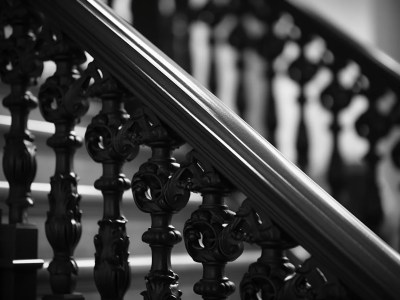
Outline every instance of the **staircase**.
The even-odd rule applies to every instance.
[[[382,229],[384,218],[379,168],[383,160],[398,164],[398,147],[395,134],[398,117],[397,85],[400,79],[397,64],[390,64],[374,51],[366,49],[310,11],[286,1],[206,1],[205,5],[173,0],[163,6],[156,1],[134,2],[135,26],[188,71],[193,71],[193,51],[189,50],[190,25],[202,23],[207,28],[204,43],[209,52],[208,88],[217,94],[227,88],[217,53],[225,44],[231,46],[231,105],[238,116],[105,5],[94,0],[61,1],[47,0],[33,1],[15,0],[1,3],[0,23],[3,28],[0,45],[3,106],[0,125],[4,174],[0,174],[0,190],[2,217],[0,229],[0,299],[99,299],[126,299],[142,295],[146,299],[173,299],[202,297],[206,299],[298,299],[397,299],[400,267],[399,255],[365,226],[385,238]],[[325,83],[319,86],[318,99],[331,119],[327,135],[332,147],[326,175],[313,172],[312,139],[308,105],[313,100],[307,89],[325,75]],[[284,77],[295,87],[296,132],[293,136],[294,159],[300,169],[284,158],[272,145],[279,147],[280,114],[279,82]],[[344,131],[340,118],[355,102],[364,104],[355,123],[356,132],[368,147],[365,157],[358,166],[348,165],[339,142]],[[259,129],[268,142],[241,119],[248,119],[251,106],[246,100],[250,88],[266,98],[262,105],[266,127]],[[393,150],[379,151],[378,144],[390,136],[394,141]],[[362,221],[364,225],[299,169],[311,176]],[[258,79],[248,75],[253,61],[262,63]]]

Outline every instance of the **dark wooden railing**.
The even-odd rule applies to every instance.
[[[48,268],[51,291],[43,299],[85,299],[76,289],[78,270],[74,253],[81,236],[81,217],[78,177],[74,170],[74,156],[82,141],[73,130],[92,102],[100,107],[86,129],[85,144],[90,157],[103,167],[93,186],[103,194],[103,214],[100,218],[98,233],[94,238],[95,254],[94,280],[102,299],[122,299],[130,286],[132,270],[129,265],[129,240],[122,202],[124,191],[130,188],[137,207],[151,217],[151,225],[141,239],[150,246],[152,257],[151,267],[145,278],[146,290],[141,293],[145,299],[181,299],[179,277],[170,261],[173,250],[183,239],[187,251],[194,261],[202,264],[203,272],[193,285],[194,292],[206,299],[224,299],[234,292],[236,285],[226,276],[225,267],[244,252],[244,242],[259,245],[262,255],[252,264],[240,283],[240,297],[246,299],[397,299],[399,293],[400,256],[281,154],[245,122],[105,5],[94,0],[49,0],[29,1],[16,0],[1,2],[1,73],[3,82],[11,86],[11,94],[2,102],[10,109],[12,123],[6,138],[3,167],[9,185],[8,202],[9,224],[1,223],[0,282],[2,299],[35,299],[36,270],[42,263],[37,254],[37,229],[28,223],[27,207],[33,204],[30,192],[36,169],[34,140],[27,129],[28,116],[37,101],[27,89],[42,72],[43,61],[54,61],[56,72],[42,84],[38,93],[40,109],[45,119],[54,124],[55,132],[46,142],[55,152],[55,171],[52,177],[46,225],[46,234],[54,254]],[[397,71],[383,68],[383,64],[365,51],[358,51],[351,42],[346,42],[349,52],[333,52],[333,58],[323,65],[331,65],[335,77],[342,68],[342,55],[359,64],[369,81],[363,92],[371,101],[371,107],[358,123],[359,131],[371,144],[367,159],[370,164],[369,186],[375,194],[376,142],[388,130],[371,126],[394,116],[369,121],[369,116],[379,114],[373,101],[382,94],[374,88],[372,73],[380,72],[389,78],[383,87],[396,91]],[[262,20],[269,16],[269,28],[284,13],[291,14],[300,33],[284,37],[300,44],[300,56],[290,64],[288,72],[302,90],[313,74],[304,51],[310,36],[316,34],[326,38],[324,31],[331,33],[334,45],[337,33],[321,25],[317,28],[302,20],[306,13],[285,2],[255,2],[246,8],[256,8]],[[333,111],[332,139],[337,140],[338,132],[337,115],[345,105],[335,103],[341,89],[327,87],[322,96],[324,105]],[[181,233],[173,226],[176,215],[190,203],[191,193],[201,193],[201,203],[186,222]],[[299,166],[306,169],[307,142],[305,117],[301,117],[298,136]],[[295,267],[286,256],[286,251],[301,244],[313,257]],[[136,166],[131,182],[123,173],[123,166],[132,164],[143,149],[150,148],[150,159]],[[228,208],[232,201],[227,197],[237,190],[247,196],[235,213]],[[334,145],[330,174],[340,172],[332,168],[341,164],[339,149]],[[219,14],[209,22],[214,28],[225,11],[210,4],[206,9]],[[274,97],[269,91],[270,117],[274,120]],[[299,93],[300,112],[304,110],[305,95]],[[266,77],[270,83],[274,75],[271,62]],[[244,101],[243,86],[239,83],[238,98]],[[245,46],[232,37],[231,41],[242,51]],[[84,50],[95,59],[87,65]],[[274,121],[269,121],[269,135],[273,137]],[[184,159],[176,159],[179,151],[188,151]],[[274,60],[281,50],[273,52],[265,57]],[[234,8],[243,13],[243,3],[239,1]],[[243,72],[244,62],[239,56],[238,69]],[[269,39],[279,39],[270,32]],[[334,78],[332,86],[340,84]]]

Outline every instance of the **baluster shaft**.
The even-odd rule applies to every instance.
[[[300,53],[298,57],[289,67],[289,75],[299,86],[298,104],[299,106],[299,116],[297,136],[296,140],[297,160],[298,165],[302,170],[306,170],[308,168],[309,160],[309,140],[306,122],[306,105],[307,99],[305,90],[307,85],[316,73],[318,70],[318,64],[315,64],[308,59],[305,52],[307,44],[310,40],[309,36],[303,34],[298,41]]]
[[[266,110],[267,108],[266,116],[266,120],[267,138],[270,143],[276,147],[277,146],[276,139],[277,119],[276,100],[274,94],[273,85],[274,75],[273,62],[271,59],[268,63],[266,72],[267,88],[267,96],[266,103],[267,101]]]
[[[171,265],[171,253],[173,246],[182,240],[181,234],[171,224],[172,215],[184,207],[188,201],[190,193],[185,189],[184,185],[179,184],[180,178],[179,166],[172,156],[172,151],[183,143],[169,128],[163,126],[155,115],[147,109],[140,109],[133,115],[136,132],[133,136],[144,137],[136,142],[151,146],[152,156],[146,163],[141,165],[139,171],[134,176],[132,182],[132,190],[135,202],[139,209],[151,215],[151,227],[141,236],[144,242],[149,244],[152,252],[152,263],[150,271],[146,277],[147,290],[141,293],[146,300],[166,298],[180,299],[181,293],[178,284],[178,275],[173,272]]]
[[[173,25],[174,39],[173,47],[174,59],[177,63],[189,73],[192,73],[192,68],[191,55],[189,47],[190,41],[190,34],[191,12],[191,8],[189,4],[189,0],[175,0],[175,4],[176,8]]]
[[[98,234],[93,238],[96,251],[95,258],[94,279],[102,300],[122,300],[130,284],[131,272],[128,260],[129,238],[126,231],[126,219],[121,212],[121,204],[124,191],[130,187],[130,182],[121,171],[125,160],[132,160],[138,153],[138,147],[128,148],[121,146],[124,142],[124,136],[122,136],[120,128],[126,123],[128,117],[122,101],[123,91],[117,82],[105,71],[98,71],[93,63],[89,67],[96,82],[90,89],[90,94],[100,98],[102,102],[102,109],[98,115],[94,117],[86,132],[86,147],[93,160],[102,164],[103,170],[102,176],[95,181],[95,188],[102,191],[103,197],[103,218],[98,222],[99,228]]]
[[[247,106],[245,92],[245,58],[244,51],[243,49],[239,51],[238,56],[237,64],[238,76],[238,87],[237,91],[236,104],[238,111],[239,116],[243,118],[244,119]]]
[[[85,78],[73,79],[81,74],[77,71],[77,66],[86,60],[85,55],[80,49],[65,36],[58,32],[46,27],[43,36],[44,43],[41,51],[42,58],[55,61],[56,71],[53,76],[49,77],[41,87],[39,93],[39,102],[41,111],[45,120],[55,125],[55,134],[47,140],[47,145],[55,151],[55,172],[50,181],[51,189],[49,196],[49,208],[45,225],[47,239],[53,249],[54,256],[48,268],[50,275],[50,284],[53,295],[45,295],[44,299],[85,299],[81,294],[75,292],[78,273],[78,267],[73,257],[75,248],[79,242],[82,231],[81,223],[80,196],[78,192],[78,177],[74,170],[74,158],[76,150],[82,145],[82,138],[77,136],[74,131],[75,126],[88,109],[88,103],[81,95],[82,89],[86,83]]]
[[[217,46],[216,37],[215,26],[210,26],[209,37],[209,54],[210,58],[209,59],[210,63],[209,64],[208,83],[208,87],[211,92],[215,94],[216,94],[217,90]]]
[[[187,163],[190,167],[193,176],[191,189],[202,194],[203,200],[201,205],[191,216],[184,226],[184,234],[186,249],[195,262],[203,263],[203,278],[194,285],[194,292],[200,295],[206,300],[225,299],[235,291],[235,284],[225,276],[225,267],[228,261],[232,261],[241,255],[243,249],[243,245],[233,240],[229,234],[225,234],[224,230],[225,226],[233,220],[234,213],[226,207],[224,198],[229,192],[231,188],[230,184],[218,174],[214,168],[205,162],[204,158],[200,157],[196,152],[192,152],[188,157]]]
[[[3,105],[10,110],[11,118],[11,125],[8,132],[5,136],[5,144],[2,164],[4,173],[9,185],[8,195],[5,201],[8,207],[8,224],[0,224],[0,244],[2,248],[0,252],[0,299],[6,299],[15,300],[19,299],[36,300],[36,270],[42,267],[43,261],[37,259],[38,230],[35,225],[28,224],[28,208],[34,204],[31,195],[31,185],[36,174],[36,147],[34,143],[34,137],[27,128],[30,111],[37,106],[37,99],[28,90],[29,86],[36,83],[36,77],[41,76],[43,65],[38,56],[37,49],[37,37],[41,22],[39,14],[29,8],[21,1],[1,1],[0,6],[0,70],[1,80],[10,87],[10,94],[4,98]]]

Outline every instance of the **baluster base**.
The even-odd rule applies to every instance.
[[[38,231],[35,225],[27,224],[18,224],[14,225],[0,224],[0,299],[15,300],[23,299],[26,300],[36,300],[36,294],[37,270],[41,268],[43,264],[42,260],[37,258],[37,251]]]

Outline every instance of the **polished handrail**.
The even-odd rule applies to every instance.
[[[282,156],[277,150],[213,95],[164,55],[106,6],[94,0],[36,0],[31,3],[39,8],[71,37],[83,47],[144,103],[152,109],[161,119],[175,130],[191,145],[208,158],[211,163],[249,197],[257,208],[266,212],[285,230],[311,253],[323,267],[328,268],[359,294],[368,299],[397,299],[400,292],[399,278],[400,272],[400,256],[375,235],[323,190],[296,167]]]
[[[326,42],[327,46],[334,54],[355,62],[361,66],[363,74],[374,80],[378,79],[395,92],[400,93],[400,64],[392,58],[382,51],[376,48],[371,45],[367,45],[360,41],[357,41],[348,34],[312,10],[298,2],[286,1],[279,1],[280,11],[288,13],[292,16],[296,25],[303,31],[309,34],[320,36]]]

